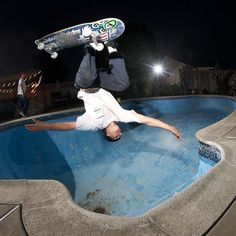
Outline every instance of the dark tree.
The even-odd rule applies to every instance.
[[[119,40],[119,49],[123,54],[125,58],[127,68],[130,78],[130,86],[125,92],[126,97],[142,97],[147,95],[151,93],[152,87],[150,83],[153,82],[151,73],[152,73],[151,65],[157,60],[157,45],[155,35],[145,26],[140,25],[135,23],[126,23],[126,30],[123,36]]]
[[[34,65],[37,69],[42,71],[42,73],[44,80],[43,82],[46,83],[50,83],[61,82],[65,80],[67,72],[67,69],[63,61],[63,57],[59,55],[56,59],[52,59],[49,54],[43,51],[41,51],[34,56]]]
[[[216,76],[216,80],[217,90],[219,94],[226,95],[228,94],[230,89],[231,89],[230,82],[230,80],[232,76],[232,72],[229,72],[227,73],[221,77],[220,76]]]

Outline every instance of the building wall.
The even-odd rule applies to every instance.
[[[141,89],[146,91],[143,96],[155,96],[197,94],[215,94],[219,93],[222,94],[217,85],[217,78],[223,79],[228,73],[232,73],[232,77],[234,78],[234,85],[232,87],[233,94],[235,94],[236,88],[236,70],[216,70],[212,67],[194,67],[167,57],[163,63],[164,69],[164,73],[153,80],[150,79],[145,81],[146,86]],[[30,104],[27,115],[34,115],[55,109],[64,108],[83,104],[77,98],[77,93],[78,89],[75,88],[73,82],[69,82],[49,84],[38,83],[41,77],[41,71],[30,70],[32,71],[23,72],[28,75],[27,82],[27,95],[30,101]],[[13,74],[5,76],[0,75],[0,112],[5,113],[11,110],[12,115],[17,99],[17,87],[19,76],[19,74]],[[124,92],[125,98],[129,97],[125,92],[128,94],[131,89],[135,90],[135,84],[131,83],[129,88]],[[229,95],[228,91],[224,91],[225,95]]]
[[[64,104],[68,103],[72,103],[76,101],[77,99],[77,95],[78,89],[74,87],[74,83],[72,82],[66,82],[64,83],[46,84],[42,85],[42,86],[38,94],[38,101],[40,101],[43,105],[44,103],[45,109],[47,109],[53,107],[57,107]]]

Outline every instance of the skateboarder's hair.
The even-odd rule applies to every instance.
[[[25,78],[26,76],[26,74],[22,72],[21,74],[20,72],[20,77],[21,77]]]
[[[103,137],[106,141],[113,142],[119,141],[118,140],[122,137],[120,136],[119,138],[115,139],[109,138],[111,137],[107,136],[105,127],[102,131]]]

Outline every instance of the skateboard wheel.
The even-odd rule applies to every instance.
[[[101,43],[99,43],[96,45],[97,49],[95,50],[99,51],[102,51],[104,49],[104,45]]]
[[[39,50],[43,50],[44,46],[44,43],[39,43],[37,47]]]
[[[52,60],[53,59],[57,58],[58,54],[57,52],[53,52],[51,55]]]

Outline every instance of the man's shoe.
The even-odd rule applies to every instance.
[[[23,117],[25,117],[25,114],[24,113],[20,111],[19,114]]]
[[[113,40],[114,41],[109,41],[105,43],[106,46],[108,50],[109,54],[116,53],[117,53],[117,48],[118,44],[117,41]]]
[[[105,42],[106,47],[111,47],[115,49],[118,47],[118,44],[116,40],[111,40],[113,41],[109,41]]]

